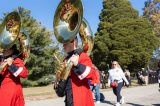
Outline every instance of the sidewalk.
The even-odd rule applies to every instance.
[[[125,98],[125,104],[121,105],[124,106],[160,106],[160,92],[158,90],[158,84],[153,84],[146,86],[142,86],[127,88],[123,88],[122,90],[122,94]],[[66,105],[64,103],[64,98],[55,98],[53,99],[38,100],[32,101],[28,101],[26,102],[26,106],[55,106],[53,105],[58,106],[62,106]],[[105,97],[105,101],[98,104],[95,104],[95,106],[113,106],[116,102],[116,97],[113,93],[111,89],[108,89],[101,92],[103,93]]]
[[[58,98],[56,94],[55,93],[54,88],[53,90],[53,85],[47,85],[49,86],[39,87],[35,87],[27,88],[23,88],[25,99],[25,101],[42,100],[47,99]],[[100,89],[100,92],[106,92],[112,90],[111,88],[106,88],[108,89]],[[131,88],[134,87],[136,86],[131,86]],[[122,87],[125,88],[127,87]]]

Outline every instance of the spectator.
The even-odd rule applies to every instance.
[[[131,80],[130,73],[128,69],[125,69],[125,74],[124,72],[126,79],[128,80],[130,87],[131,85]],[[125,87],[127,85],[125,82]]]
[[[107,81],[106,75],[104,71],[102,71],[101,74],[101,79],[100,77],[102,85],[102,89],[106,89],[107,88],[106,85],[106,79]]]
[[[128,87],[129,85],[129,83],[126,78],[120,66],[117,61],[113,61],[112,64],[112,69],[109,70],[108,87],[109,86],[111,86],[113,88],[113,92],[116,96],[117,97],[117,101],[116,106],[120,106],[120,102],[122,105],[124,102],[124,97],[121,96],[121,91],[123,84],[123,79],[126,83]]]
[[[142,69],[142,74],[144,78],[144,81],[145,85],[148,85],[148,71],[143,68]]]
[[[142,85],[146,82],[144,82],[144,78],[142,74],[142,71],[138,71],[136,74],[138,80],[138,84]]]
[[[95,91],[95,95],[96,103],[100,103],[100,76],[99,72],[100,72],[96,66],[94,64],[93,67],[94,67],[96,71],[95,70],[96,79],[94,80],[90,80],[90,84],[91,86],[90,87],[93,93],[94,90]]]

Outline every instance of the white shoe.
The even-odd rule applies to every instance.
[[[96,101],[96,104],[99,104],[100,102],[101,101]]]
[[[120,101],[121,104],[124,104],[125,103],[123,95]]]
[[[120,106],[120,103],[118,101],[115,106]]]

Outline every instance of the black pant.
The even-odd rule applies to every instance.
[[[65,106],[74,106],[73,103],[73,98],[72,89],[68,89],[67,91],[66,89],[66,95],[65,102]]]
[[[73,96],[72,89],[71,78],[69,77],[67,81],[65,92],[66,97],[65,100],[65,106],[74,106],[73,103]]]
[[[118,82],[118,86],[113,88],[113,92],[117,97],[117,102],[120,102],[121,97],[122,99],[121,93],[121,89],[123,86],[123,82],[120,82],[119,84]]]

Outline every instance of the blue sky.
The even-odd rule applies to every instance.
[[[52,31],[53,29],[53,17],[56,9],[58,5],[61,0],[0,0],[0,17],[2,17],[4,12],[10,12],[14,10],[12,9],[18,8],[16,7],[21,6],[29,10],[31,10],[31,15],[40,22],[41,22],[43,26],[47,27],[48,29]],[[84,11],[84,16],[88,21],[93,32],[94,34],[97,30],[97,29],[99,21],[99,15],[102,9],[102,1],[104,0],[82,0]],[[144,6],[144,2],[147,0],[130,0],[132,5],[135,9],[139,11],[139,12],[141,16],[143,12],[142,9]]]

